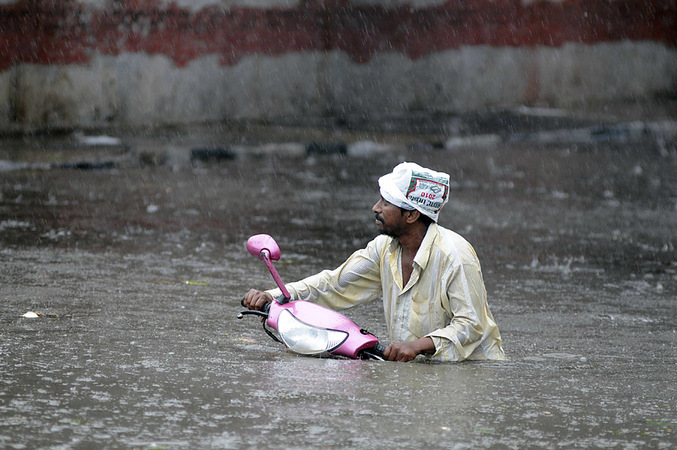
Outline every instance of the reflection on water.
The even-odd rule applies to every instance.
[[[677,271],[672,230],[676,228],[674,160],[648,154],[535,150],[521,146],[471,152],[434,151],[385,156],[373,160],[341,158],[235,160],[215,167],[136,169],[93,171],[21,171],[2,173],[0,197],[0,446],[8,448],[72,447],[197,448],[301,448],[542,447],[563,446],[667,447],[674,442],[675,381],[667,365],[675,361],[676,340],[674,326]],[[450,172],[455,188],[440,223],[466,235],[480,255],[493,312],[501,329],[509,361],[497,363],[409,364],[307,358],[291,355],[266,336],[256,320],[236,320],[241,295],[250,287],[267,288],[273,284],[264,266],[245,251],[243,242],[252,234],[266,232],[278,239],[283,255],[277,267],[283,279],[291,281],[335,265],[375,235],[371,207],[376,199],[376,179],[404,158]],[[347,311],[352,320],[382,337],[386,335],[379,303],[372,303]],[[21,317],[27,310],[45,313],[35,320]]]

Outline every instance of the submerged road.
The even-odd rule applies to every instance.
[[[677,155],[673,144],[642,133],[598,141],[546,140],[532,130],[518,139],[498,139],[458,140],[452,145],[394,145],[404,137],[391,137],[389,150],[363,155],[290,153],[290,144],[269,144],[267,154],[181,163],[188,157],[168,137],[144,136],[133,139],[139,164],[66,165],[72,153],[89,158],[98,151],[65,148],[59,140],[40,137],[21,140],[23,152],[11,153],[12,141],[3,143],[5,166],[0,183],[0,448],[425,448],[673,448],[677,442],[677,268],[675,232],[677,228]],[[371,205],[377,200],[376,179],[404,159],[450,172],[453,192],[439,223],[460,233],[474,245],[482,263],[491,307],[501,331],[508,361],[447,364],[370,362],[296,357],[268,338],[255,319],[236,320],[241,295],[250,287],[267,288],[273,284],[263,264],[246,253],[244,243],[249,235],[268,232],[279,241],[283,257],[275,267],[288,282],[336,265],[375,235]],[[346,312],[355,322],[385,337],[381,305],[375,302]],[[128,148],[105,154],[128,158]]]

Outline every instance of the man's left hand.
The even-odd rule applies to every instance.
[[[383,354],[386,359],[390,361],[398,361],[407,362],[412,360],[419,354],[434,352],[435,348],[432,339],[429,337],[424,337],[414,341],[397,343],[392,343],[384,350]]]

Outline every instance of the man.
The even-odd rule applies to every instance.
[[[409,361],[420,355],[444,361],[504,359],[499,330],[489,309],[479,261],[471,245],[459,235],[437,224],[439,212],[449,198],[449,175],[406,162],[396,166],[392,172],[379,179],[380,199],[372,208],[376,216],[376,225],[381,234],[361,250],[357,251],[335,270],[328,270],[286,286],[293,300],[307,300],[338,310],[382,297],[388,333],[391,343],[383,353],[391,361]],[[282,293],[278,289],[267,291],[249,290],[243,302],[249,309],[259,309]]]

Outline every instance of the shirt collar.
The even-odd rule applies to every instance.
[[[433,222],[429,226],[418,250],[414,259],[414,263],[420,266],[422,270],[425,268],[429,260],[432,248],[436,239],[439,234],[439,231],[437,223]]]

